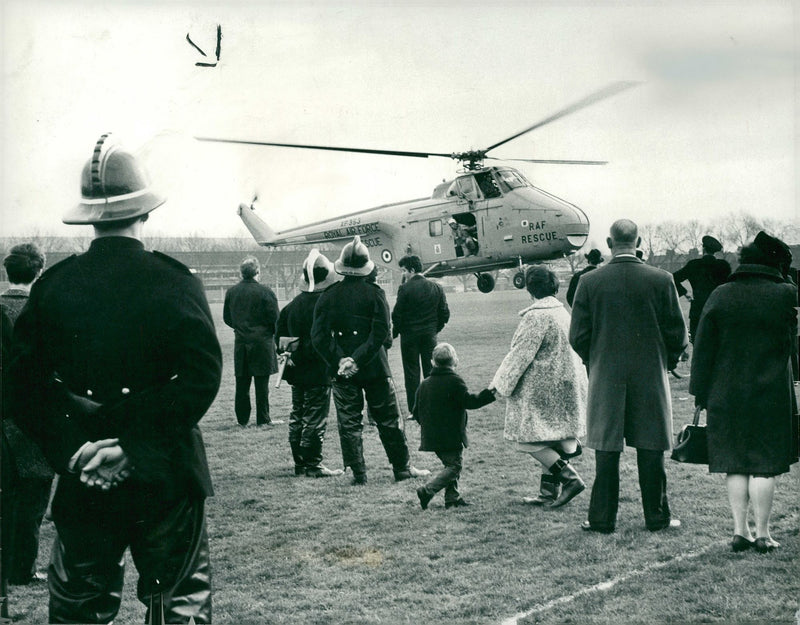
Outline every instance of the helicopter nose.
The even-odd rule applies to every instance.
[[[571,204],[562,208],[563,214],[564,231],[566,242],[566,248],[565,252],[570,253],[583,247],[588,239],[589,231],[589,221],[587,215],[578,207]]]

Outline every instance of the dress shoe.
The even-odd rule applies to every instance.
[[[743,536],[735,534],[731,542],[731,547],[733,552],[741,552],[749,549],[754,546],[754,541]]]
[[[318,466],[305,469],[305,476],[307,477],[320,478],[337,476],[341,475],[345,472],[340,469],[332,470],[328,468],[323,465]]]
[[[772,551],[776,548],[777,543],[765,537],[759,537],[754,540],[753,547],[757,553],[768,553]]]
[[[300,466],[296,465],[295,464],[294,471],[295,476],[300,476],[304,475],[306,470],[304,466]]]
[[[466,507],[470,505],[464,499],[460,498],[457,500],[445,503],[445,508],[448,509],[456,507]]]
[[[433,497],[433,495],[427,492],[424,487],[420,487],[416,489],[416,493],[419,499],[420,505],[423,510],[427,509],[429,503]]]
[[[668,529],[675,529],[681,527],[681,520],[673,518],[668,521],[667,523],[647,528],[649,531],[654,532],[663,530]]]
[[[593,527],[588,520],[583,522],[580,526],[582,530],[592,532],[607,534],[613,533],[616,530],[613,528],[602,528],[594,526]]]
[[[407,468],[399,471],[394,472],[395,481],[398,482],[413,478],[424,477],[430,475],[430,471],[426,470],[421,470],[411,466]]]

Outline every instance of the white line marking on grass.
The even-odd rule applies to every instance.
[[[609,590],[618,584],[626,581],[631,578],[663,568],[684,560],[692,559],[704,554],[714,548],[726,543],[726,541],[716,541],[699,550],[682,554],[668,560],[653,563],[642,568],[593,585],[582,589],[569,595],[565,595],[534,607],[527,611],[519,613],[502,621],[500,625],[516,625],[519,619],[525,618],[537,613],[545,612],[559,605],[565,604],[585,595]]]

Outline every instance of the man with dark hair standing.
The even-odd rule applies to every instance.
[[[88,251],[54,265],[36,281],[15,326],[10,372],[12,413],[19,426],[36,442],[60,477],[51,509],[57,532],[49,569],[49,623],[110,623],[119,610],[124,577],[124,553],[129,547],[139,574],[138,597],[146,605],[162,604],[166,623],[211,623],[210,563],[204,511],[205,498],[213,493],[199,423],[219,389],[222,362],[219,344],[202,284],[184,265],[161,253],[145,251],[141,239],[143,224],[164,199],[150,189],[144,170],[134,157],[103,134],[82,173],[82,201],[64,217],[64,223],[93,225],[95,235]]]
[[[235,412],[238,424],[242,427],[247,427],[251,413],[250,386],[254,381],[256,406],[256,426],[280,424],[284,422],[271,420],[269,412],[269,376],[278,371],[274,340],[275,326],[279,312],[277,297],[268,286],[260,284],[260,262],[251,256],[244,259],[240,266],[241,281],[226,292],[223,309],[223,321],[234,330]]]
[[[286,356],[290,361],[284,370],[284,377],[291,386],[292,409],[289,420],[289,439],[295,474],[310,477],[328,477],[341,475],[344,471],[327,469],[322,463],[322,449],[327,426],[331,392],[330,378],[327,374],[325,361],[314,350],[311,340],[311,331],[315,306],[322,293],[336,281],[333,264],[314,247],[303,264],[301,292],[281,310],[276,327],[276,342],[283,338],[296,340],[297,344]]]
[[[390,333],[389,307],[383,289],[365,279],[374,267],[366,247],[356,235],[343,249],[333,267],[345,278],[326,289],[315,306],[311,336],[314,347],[327,364],[329,376],[333,378],[332,387],[337,414],[344,466],[352,468],[354,485],[366,484],[367,478],[362,441],[364,396],[397,481],[430,474],[411,466],[407,442],[402,428],[395,392],[389,380],[391,373],[385,353],[385,344]]]
[[[396,301],[392,314],[392,337],[401,336],[401,352],[403,364],[406,396],[409,413],[413,412],[415,398],[420,382],[420,368],[424,379],[431,373],[432,352],[437,343],[437,336],[449,320],[450,313],[444,292],[441,286],[422,275],[422,266],[420,258],[415,255],[407,255],[400,259],[399,265],[404,271],[404,281],[399,287]]]
[[[3,410],[3,445],[7,447],[9,461],[4,464],[2,492],[2,511],[4,527],[2,534],[3,574],[12,585],[24,585],[34,582],[44,581],[46,577],[36,571],[36,560],[38,555],[40,527],[48,504],[54,473],[38,446],[27,437]],[[46,260],[44,254],[33,242],[13,246],[3,262],[11,287],[0,295],[0,306],[12,326],[28,299],[32,284],[43,272]],[[10,329],[8,336],[3,336],[3,340],[11,341],[12,334]]]
[[[664,451],[670,449],[672,437],[671,399],[667,372],[674,368],[688,341],[675,287],[670,274],[644,263],[634,255],[640,240],[635,222],[622,218],[612,225],[607,243],[614,257],[605,268],[587,273],[580,279],[574,301],[569,336],[570,344],[588,367],[589,379],[586,446],[595,449],[596,472],[585,530],[609,533],[614,531],[619,499],[619,460],[625,444],[636,448],[639,480],[646,527],[652,531],[679,526],[681,521],[672,518],[667,498]]]
[[[573,275],[570,281],[566,295],[566,300],[570,307],[572,306],[576,289],[581,276],[597,268],[604,260],[599,249],[591,249],[589,253],[584,255],[587,261],[588,265]]]
[[[679,297],[684,296],[691,302],[689,316],[689,332],[690,342],[694,341],[695,334],[704,305],[712,291],[718,286],[726,282],[731,273],[731,267],[727,261],[715,257],[716,253],[721,252],[723,248],[720,242],[711,235],[702,236],[702,258],[691,260],[683,267],[673,274]],[[691,296],[681,283],[688,280],[692,288]]]

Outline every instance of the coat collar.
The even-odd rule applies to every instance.
[[[744,277],[759,277],[768,279],[777,282],[784,282],[781,272],[776,268],[758,264],[740,264],[734,272],[730,275],[729,282]]]
[[[624,254],[622,255],[615,256],[608,262],[611,263],[633,262],[643,264],[642,260],[637,258],[635,255],[629,254]]]
[[[535,300],[533,304],[524,309],[519,312],[519,316],[523,316],[532,310],[551,309],[562,307],[563,309],[563,304],[557,300],[554,296],[549,296],[544,298]]]

